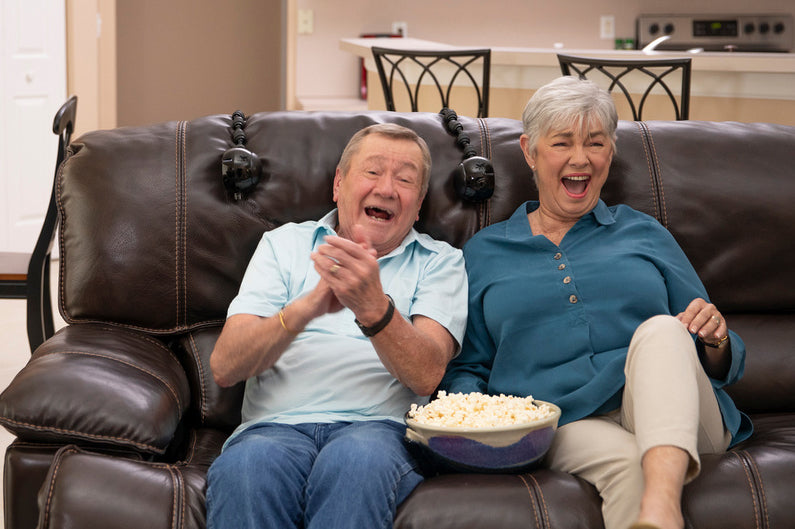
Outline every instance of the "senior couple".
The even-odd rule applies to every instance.
[[[600,198],[615,148],[617,117],[611,96],[590,82],[564,76],[539,89],[525,107],[520,145],[538,187],[539,200],[523,203],[509,219],[479,231],[461,251],[412,229],[428,187],[431,158],[425,142],[413,131],[394,125],[374,125],[356,133],[343,152],[332,185],[337,208],[318,221],[290,224],[265,233],[250,263],[210,360],[215,379],[223,387],[246,381],[242,421],[208,472],[208,528],[391,528],[396,508],[423,479],[403,443],[403,415],[412,403],[424,404],[438,386],[451,392],[528,395],[558,404],[564,412],[545,465],[577,475],[596,486],[602,498],[606,529],[685,527],[680,505],[683,485],[699,473],[699,453],[719,453],[750,435],[751,424],[721,388],[741,378],[745,353],[743,342],[730,330],[674,238],[655,219],[625,206],[607,206]]]

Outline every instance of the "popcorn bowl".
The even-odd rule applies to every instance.
[[[483,472],[500,472],[520,470],[535,463],[543,457],[549,449],[557,427],[561,412],[559,407],[551,403],[535,400],[536,404],[545,404],[551,408],[553,412],[550,416],[528,422],[504,426],[484,427],[449,427],[423,424],[405,414],[405,421],[407,425],[406,438],[410,441],[421,445],[432,453],[434,457],[456,469]]]

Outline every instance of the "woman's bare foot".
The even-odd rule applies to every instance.
[[[644,456],[642,462],[644,473],[644,492],[637,522],[632,527],[638,529],[646,528],[667,529],[684,529],[684,520],[681,510],[681,494],[685,476],[691,457],[683,450],[677,447],[669,446],[657,446],[648,450]]]

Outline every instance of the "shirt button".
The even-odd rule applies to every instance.
[[[570,303],[574,304],[578,302],[578,299],[576,295],[571,295],[569,298]]]
[[[564,270],[566,267],[567,266],[563,263],[561,263],[558,267],[559,270]]]
[[[571,278],[570,276],[566,276],[563,280],[564,285],[565,284],[569,284],[571,282]]]
[[[558,260],[562,258],[562,253],[559,252],[555,254],[554,257],[555,260]]]

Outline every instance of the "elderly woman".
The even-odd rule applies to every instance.
[[[574,473],[596,486],[602,498],[606,529],[647,528],[682,528],[681,491],[700,471],[699,453],[719,453],[751,435],[750,419],[739,411],[722,388],[743,376],[745,351],[743,341],[727,328],[726,319],[708,299],[704,286],[672,235],[653,218],[623,205],[608,206],[599,198],[615,151],[617,116],[611,96],[591,82],[564,76],[539,89],[525,107],[520,145],[536,180],[540,200],[523,203],[509,219],[479,231],[463,249],[469,278],[469,320],[462,352],[449,366],[441,387],[449,392],[529,395],[558,404],[562,410],[560,426],[546,461],[551,468]]]

